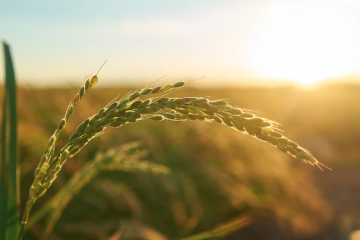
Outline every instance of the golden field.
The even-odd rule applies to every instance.
[[[106,134],[94,140],[73,159],[68,160],[59,176],[47,193],[34,205],[33,215],[87,162],[93,159],[95,154],[131,141],[141,141],[148,154],[145,159],[171,168],[169,177],[139,172],[133,173],[117,171],[103,173],[93,180],[72,199],[55,227],[50,239],[107,239],[112,240],[119,226],[132,225],[138,226],[147,225],[169,239],[179,239],[190,234],[210,230],[216,225],[241,215],[251,216],[252,221],[250,225],[230,235],[225,239],[344,239],[353,231],[360,229],[360,211],[358,207],[360,200],[360,150],[360,115],[359,86],[345,85],[323,86],[312,89],[299,89],[291,87],[275,88],[199,89],[187,87],[176,91],[170,96],[184,97],[197,96],[211,96],[211,99],[229,98],[234,105],[255,111],[258,115],[280,123],[285,135],[313,153],[318,160],[333,169],[323,171],[292,158],[267,144],[217,123],[189,122],[167,122],[143,121],[126,125],[118,129],[107,129]],[[79,89],[73,88],[62,88],[44,89],[20,87],[18,91],[18,130],[21,173],[21,199],[24,206],[36,166],[49,139],[63,115],[69,102]],[[57,152],[64,145],[79,123],[96,113],[117,95],[125,95],[130,88],[93,88],[81,102],[57,143]],[[31,227],[24,239],[41,239],[40,234],[46,224],[44,220]]]

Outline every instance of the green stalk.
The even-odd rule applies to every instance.
[[[0,239],[9,240],[16,239],[18,228],[18,223],[19,215],[18,211],[19,201],[19,185],[17,159],[17,124],[16,101],[16,85],[14,69],[12,62],[10,49],[9,45],[4,42],[3,43],[5,66],[5,90],[3,106],[3,115],[1,141],[2,155],[0,171],[0,217]]]

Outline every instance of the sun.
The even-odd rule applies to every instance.
[[[294,3],[285,3],[274,6],[265,14],[264,21],[261,28],[254,36],[250,50],[249,58],[249,62],[253,70],[264,77],[271,79],[294,81],[299,84],[310,85],[331,78],[336,78],[360,71],[360,31],[356,25],[356,16],[352,15],[346,8],[342,8],[336,5],[326,4],[316,4],[313,2]]]

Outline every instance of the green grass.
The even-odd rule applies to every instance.
[[[16,85],[14,69],[12,62],[11,54],[9,44],[3,43],[5,66],[5,91],[3,103],[3,111],[1,141],[1,146],[2,154],[1,153],[0,183],[0,239],[9,240],[16,239],[17,235],[19,214],[18,208],[19,200],[19,185],[17,167],[17,121],[16,98]]]

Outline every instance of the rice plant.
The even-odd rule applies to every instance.
[[[139,151],[138,149],[142,145],[138,142],[131,143],[125,144],[116,149],[110,149],[103,153],[99,152],[92,161],[88,162],[83,168],[74,175],[60,191],[40,209],[31,218],[31,222],[27,225],[30,227],[47,214],[47,226],[44,232],[45,239],[50,233],[64,210],[72,198],[76,194],[92,180],[96,178],[99,173],[106,171],[125,171],[132,172],[134,171],[149,172],[156,174],[170,174],[170,169],[164,166],[146,161],[142,160],[147,155],[147,151],[143,150]]]
[[[164,120],[180,122],[187,121],[213,122],[225,125],[235,130],[251,136],[261,141],[269,143],[284,152],[311,165],[318,166],[321,170],[321,163],[307,150],[303,148],[283,135],[279,129],[279,124],[273,121],[263,118],[257,116],[251,111],[232,105],[229,99],[217,99],[213,100],[208,97],[189,97],[175,98],[165,97],[168,93],[184,86],[187,82],[179,82],[157,86],[149,86],[131,92],[120,99],[116,98],[110,102],[95,115],[86,119],[77,127],[75,132],[70,136],[69,140],[55,157],[55,144],[66,124],[70,119],[75,109],[89,90],[95,86],[98,81],[98,72],[96,75],[86,78],[79,90],[69,104],[65,113],[53,135],[51,137],[40,160],[39,164],[35,171],[34,177],[34,181],[30,189],[23,216],[21,223],[21,230],[18,239],[22,239],[23,230],[28,221],[29,215],[34,204],[50,187],[67,160],[73,157],[93,139],[104,134],[104,130],[108,127],[117,128],[140,121],[145,120],[163,121]]]

